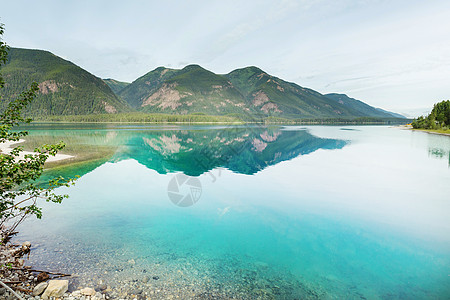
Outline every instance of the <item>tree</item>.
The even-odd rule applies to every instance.
[[[446,100],[435,104],[433,109],[427,117],[420,116],[419,118],[415,119],[412,123],[413,128],[418,129],[450,129],[449,124],[450,126],[450,100]]]
[[[68,195],[60,195],[55,193],[55,189],[62,186],[68,186],[74,183],[74,179],[65,179],[61,177],[55,178],[49,181],[44,185],[35,183],[42,174],[44,170],[44,164],[49,156],[54,156],[60,150],[64,148],[65,144],[61,142],[53,145],[44,145],[35,149],[35,154],[24,154],[21,146],[14,147],[9,153],[0,153],[0,236],[1,242],[7,241],[15,231],[17,227],[27,216],[34,215],[38,218],[41,218],[42,214],[41,208],[38,207],[38,200],[41,199],[51,202],[59,203]],[[33,83],[29,89],[21,93],[19,97],[10,101],[6,109],[0,113],[0,143],[11,142],[17,142],[23,137],[27,136],[28,132],[17,130],[17,126],[21,123],[30,123],[31,119],[23,117],[22,110],[33,100],[38,90],[38,83]],[[0,67],[6,63],[8,56],[8,46],[1,40],[4,32],[4,25],[0,23]],[[4,88],[5,82],[0,72],[0,88]]]

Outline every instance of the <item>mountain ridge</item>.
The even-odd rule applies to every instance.
[[[247,114],[263,118],[270,117],[275,117],[291,119],[300,118],[347,118],[364,117],[387,118],[400,118],[393,113],[382,111],[363,102],[346,96],[345,102],[334,99],[333,94],[324,95],[316,91],[282,79],[269,74],[258,67],[252,66],[237,69],[225,74],[216,74],[198,65],[192,64],[180,69],[171,69],[161,66],[143,75],[131,83],[118,94],[123,100],[139,111],[155,113],[170,113],[187,114],[191,113],[224,114]]]
[[[262,119],[271,117],[280,119],[351,119],[363,117],[384,118],[400,118],[399,114],[388,112],[342,94],[333,93],[324,95],[316,91],[282,79],[269,74],[258,67],[252,66],[236,69],[226,74],[217,74],[198,65],[188,65],[181,69],[158,67],[129,83],[109,78],[101,79],[76,65],[55,55],[48,51],[42,50],[11,48],[8,61],[0,70],[8,83],[0,92],[3,98],[0,109],[4,109],[10,99],[14,98],[34,81],[39,82],[39,91],[35,100],[27,109],[27,114],[32,116],[49,115],[64,115],[111,114],[136,111],[141,113],[185,115],[196,114],[204,114],[222,116],[241,116]]]
[[[335,93],[324,94],[325,96],[331,99],[344,105],[353,107],[360,112],[374,117],[385,118],[406,118],[405,116],[395,113],[390,112],[379,108],[376,108],[367,104],[360,100],[355,99],[350,97],[345,94]]]

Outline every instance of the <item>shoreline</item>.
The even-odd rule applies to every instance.
[[[115,262],[106,272],[90,273],[88,278],[84,272],[80,273],[75,270],[59,273],[61,268],[51,268],[38,266],[38,271],[26,263],[28,255],[41,245],[33,246],[29,241],[21,243],[9,243],[0,246],[3,253],[8,253],[6,257],[2,257],[2,267],[3,273],[8,275],[0,278],[24,300],[47,300],[51,299],[70,300],[134,299],[140,300],[149,299],[247,299],[249,295],[259,299],[274,299],[279,297],[283,299],[295,298],[294,295],[302,295],[304,299],[315,298],[319,295],[325,295],[323,291],[314,289],[310,286],[296,279],[279,274],[277,270],[270,270],[268,265],[263,262],[251,261],[235,275],[234,281],[229,282],[230,277],[226,276],[225,281],[216,280],[215,275],[208,271],[200,276],[191,264],[175,266],[168,264],[163,266],[159,263],[152,266],[139,264],[140,258],[125,258],[120,262]],[[21,256],[12,256],[18,267],[9,268],[4,264],[10,260],[10,253],[14,253],[15,249],[26,249]],[[11,299],[12,293],[8,290],[0,288],[0,299]],[[259,274],[257,281],[253,282],[253,274]],[[60,250],[51,248],[51,252]],[[296,286],[294,290],[290,290],[292,286]],[[43,269],[52,271],[40,271]],[[78,270],[87,270],[83,268]]]
[[[394,128],[398,128],[404,130],[410,130],[414,132],[422,132],[430,134],[434,134],[446,136],[450,136],[450,130],[447,134],[447,132],[440,132],[430,129],[415,129],[410,125],[400,125],[398,126],[393,126]]]
[[[34,120],[33,123],[36,124],[140,124],[163,125],[232,125],[246,125],[250,124],[273,125],[334,125],[339,126],[346,125],[353,126],[366,125],[370,125],[393,126],[387,122],[379,121],[366,122],[350,121],[352,120],[346,121],[281,121],[243,122],[239,121],[233,122],[192,122],[174,121],[168,122],[146,121],[62,121],[40,120]],[[397,126],[403,126],[402,124]]]
[[[434,134],[438,135],[449,136],[450,138],[450,133],[439,132],[431,130],[425,129],[421,129],[407,128],[413,131],[420,132],[422,132],[430,134]]]
[[[14,148],[11,146],[25,142],[24,138],[19,140],[17,141],[12,141],[1,143],[0,144],[0,153],[7,154],[9,154]],[[52,162],[54,162],[73,158],[76,156],[66,154],[62,154],[58,153],[54,156],[49,155],[45,163]],[[30,154],[35,155],[39,153],[28,151],[22,151],[19,156],[18,158],[20,159],[24,159],[24,156]]]
[[[97,287],[97,291],[93,288],[87,287],[73,290],[71,293],[69,290],[70,280],[77,277],[73,274],[67,274],[33,269],[33,267],[26,264],[32,250],[32,244],[27,241],[20,244],[15,244],[10,241],[12,235],[6,237],[2,235],[2,238],[8,241],[0,244],[0,299],[25,299],[30,300],[56,298],[68,300],[81,299],[86,299],[88,296],[92,300],[110,299],[107,288],[106,284],[100,283]]]

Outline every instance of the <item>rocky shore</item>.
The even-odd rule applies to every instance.
[[[199,261],[191,260],[170,253],[151,256],[156,260],[147,265],[149,258],[144,258],[130,252],[118,253],[120,260],[107,255],[104,261],[101,257],[106,251],[91,252],[85,257],[76,252],[71,253],[69,247],[63,251],[59,248],[46,249],[49,253],[49,258],[54,264],[36,264],[36,255],[44,250],[42,246],[17,241],[18,245],[8,244],[0,246],[0,279],[23,299],[95,300],[106,299],[224,299],[321,299],[325,295],[316,287],[310,286],[286,276],[283,270],[273,270],[268,264],[261,262],[243,262],[231,259],[206,266],[205,258],[201,257]],[[9,290],[0,286],[0,299],[12,300],[18,298]],[[61,252],[71,257],[77,257],[78,261],[60,258]],[[71,274],[41,271],[43,270],[63,270]],[[33,264],[42,270],[36,270],[26,265],[26,261]],[[71,262],[67,265],[59,264],[60,260]],[[34,253],[29,259],[30,251]]]
[[[88,287],[69,293],[69,280],[59,279],[71,275],[67,274],[36,270],[29,266],[25,266],[25,259],[31,252],[31,242],[25,242],[21,245],[17,245],[7,242],[0,245],[0,299],[10,300],[19,298],[24,299],[41,299],[45,300],[54,299],[62,299],[73,300],[77,299],[86,300],[88,299],[93,300],[107,299],[111,298],[106,293],[108,287],[101,282],[97,287],[98,291]]]

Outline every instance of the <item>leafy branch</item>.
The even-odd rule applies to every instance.
[[[67,179],[60,177],[50,180],[44,185],[37,185],[36,181],[43,174],[45,161],[51,156],[55,156],[65,145],[62,141],[57,144],[46,145],[36,148],[33,154],[23,154],[23,147],[17,146],[8,153],[0,153],[0,226],[1,242],[8,240],[20,224],[30,215],[34,215],[38,218],[42,218],[42,211],[38,204],[38,200],[42,199],[48,202],[60,203],[68,196],[55,193],[55,189],[63,186],[67,187],[73,184],[75,179]],[[23,117],[22,112],[35,97],[39,89],[35,81],[29,89],[23,92],[15,99],[11,100],[4,111],[0,113],[0,143],[15,142],[28,135],[27,131],[16,130],[21,123],[30,123],[31,119]],[[1,39],[5,27],[0,23],[0,66],[6,63],[9,48]],[[0,73],[0,88],[4,88],[5,82]]]

